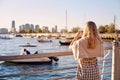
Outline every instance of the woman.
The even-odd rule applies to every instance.
[[[82,35],[80,31],[79,31],[72,41],[70,45],[73,52],[75,58],[78,62],[79,65],[78,66],[77,74],[76,75],[76,79],[79,80],[100,80],[98,63],[97,61],[97,57],[103,57],[103,43],[100,37],[99,36],[96,25],[94,22],[90,21],[89,20],[86,24],[85,28],[84,29],[83,33]],[[81,37],[80,39],[78,38]]]

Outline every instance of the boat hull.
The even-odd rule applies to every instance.
[[[20,45],[20,47],[37,47],[37,45]]]
[[[4,62],[7,62],[20,64],[43,64],[50,63],[51,65],[52,61],[48,58],[31,58],[29,59],[24,59],[12,60],[8,60]]]
[[[60,44],[63,45],[70,45],[71,42],[70,41],[66,42],[59,41]]]

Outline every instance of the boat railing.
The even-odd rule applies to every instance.
[[[104,80],[104,75],[106,75],[107,74],[112,76],[108,78],[110,79],[106,79],[109,80],[119,80],[120,78],[119,73],[120,75],[120,65],[119,60],[120,62],[119,46],[119,43],[116,39],[113,43],[113,44],[112,48],[105,48],[104,51],[105,49],[104,55],[105,53],[104,59],[103,57],[100,61],[99,59],[99,62],[102,62],[102,67],[99,68],[102,69],[101,74],[100,72],[101,78],[101,80]],[[18,74],[12,74],[8,75],[0,76],[0,78],[11,77],[20,76],[24,76],[36,74],[41,74],[49,72],[63,71],[66,70],[75,69],[78,67],[76,66],[69,66],[71,67],[57,68],[59,69],[46,70],[34,72],[30,72]],[[67,75],[69,76],[65,76],[58,78],[52,78],[49,80],[58,80],[70,78],[74,78],[76,76],[74,75]],[[64,54],[68,56],[68,55],[72,55],[72,52],[66,52],[68,53],[61,54],[59,53],[54,55],[57,56],[64,56]],[[108,66],[105,66],[105,64],[107,61],[111,61],[112,59],[112,65]],[[112,70],[108,72],[105,71],[106,68],[112,68]],[[108,58],[110,54],[112,54],[112,57],[113,58]],[[44,55],[43,57],[45,57]],[[112,53],[111,52],[112,50]]]

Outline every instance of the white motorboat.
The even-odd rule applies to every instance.
[[[26,63],[24,64],[29,63],[51,63],[54,61],[52,60],[56,61],[60,60],[56,57],[43,57],[44,54],[30,54],[28,55],[0,55],[0,61],[10,62],[17,63]],[[41,58],[41,56],[42,56],[42,57]]]
[[[28,59],[22,59],[16,60],[18,59],[14,60],[7,60],[7,62],[18,63],[24,63],[24,64],[28,63],[32,64],[33,63],[52,63],[52,61],[48,58],[32,58]]]

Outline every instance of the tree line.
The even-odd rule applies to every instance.
[[[108,25],[100,25],[98,29],[100,33],[115,33],[116,29],[115,31],[115,25],[114,24],[110,24]]]
[[[116,30],[115,27],[116,26],[112,23],[108,25],[102,25],[98,26],[98,31],[101,33],[115,33],[117,31],[119,34],[120,32],[120,30]],[[73,33],[79,32],[77,31],[80,30],[80,28],[78,27],[73,27],[71,31]]]
[[[102,25],[98,26],[98,31],[101,33],[115,33],[117,31],[119,34],[120,32],[120,30],[116,30],[115,27],[116,26],[112,23],[108,25]],[[22,30],[19,32],[21,33],[50,33],[50,31],[48,30],[43,30],[39,28],[40,29],[38,29],[34,31],[33,31],[30,29],[26,30],[28,31]],[[77,32],[81,29],[78,25],[77,27],[73,27],[70,32],[67,31],[69,30],[65,30],[65,32],[69,33],[76,33]]]

